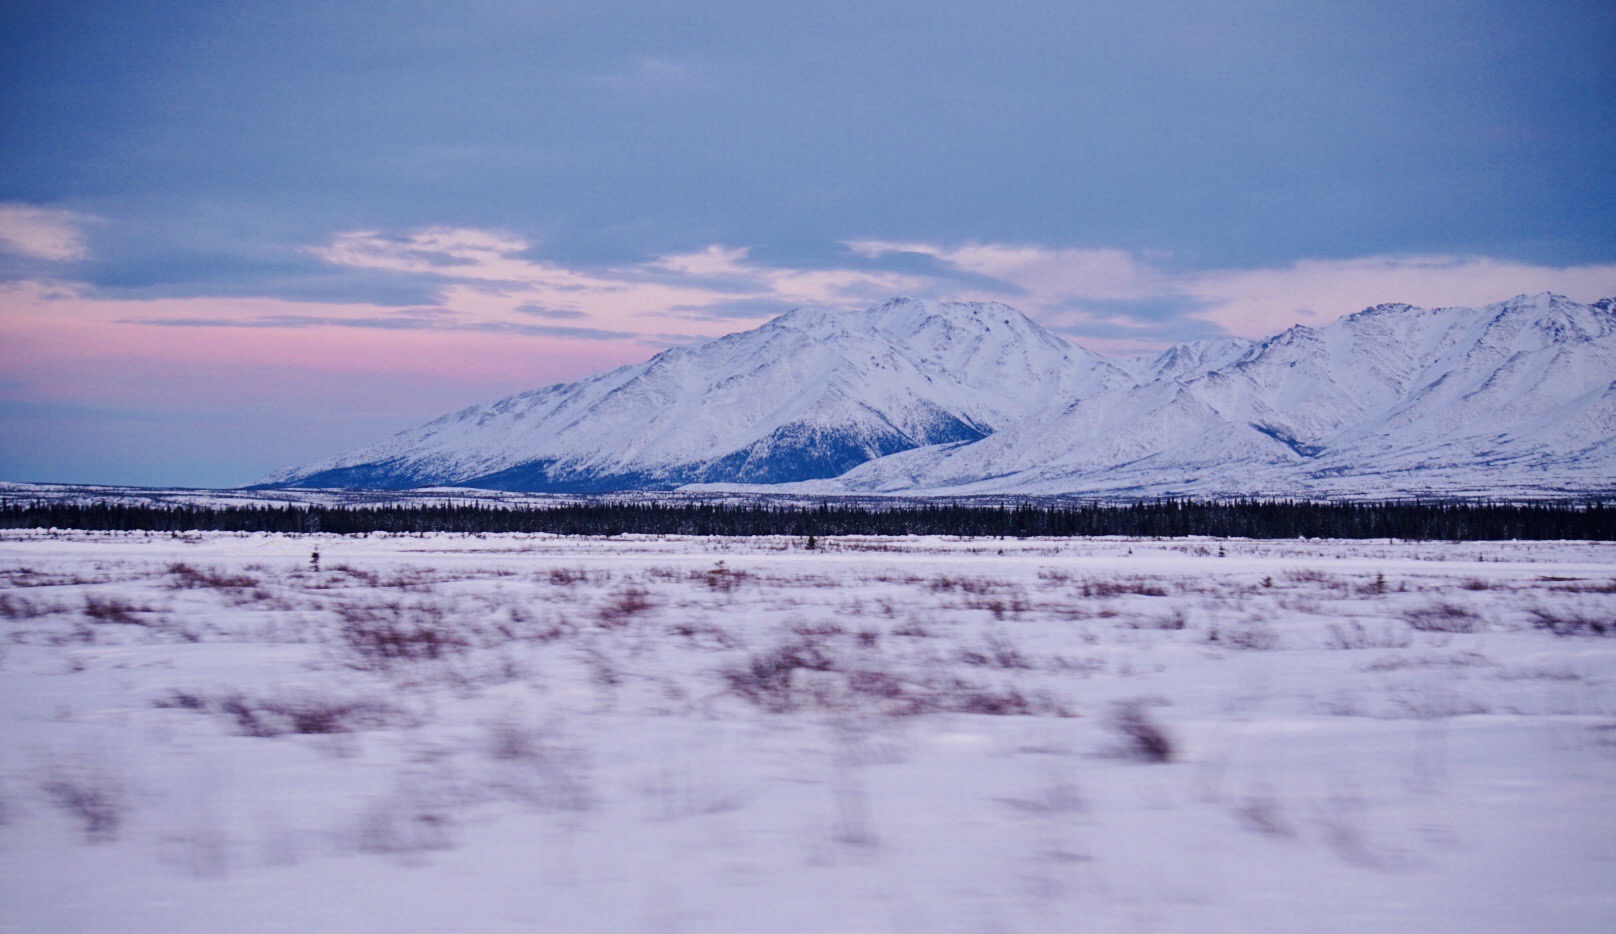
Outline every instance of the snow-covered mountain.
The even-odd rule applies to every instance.
[[[439,485],[566,491],[677,487],[790,490],[803,493],[1202,495],[1535,495],[1616,489],[1616,299],[1585,305],[1545,292],[1479,308],[1425,309],[1382,304],[1318,329],[1299,326],[1257,343],[1222,337],[1180,345],[1153,357],[1111,361],[1078,348],[1001,304],[933,304],[902,298],[859,313],[797,310],[753,331],[661,354],[646,363],[458,412],[354,454],[266,478],[267,485],[400,487]]]
[[[1546,293],[1478,308],[1420,309],[1405,305],[1379,305],[1321,328],[1299,326],[1250,346],[1173,348],[1141,371],[1138,384],[1111,388],[972,444],[913,451],[864,465],[821,489],[866,492],[1022,493],[1376,495],[1544,493],[1616,489],[1616,319],[1609,299],[1589,307]]]
[[[691,482],[778,483],[836,476],[873,458],[919,447],[981,439],[1050,408],[1133,380],[1125,370],[1042,329],[1015,310],[1000,304],[930,303],[901,298],[858,313],[799,308],[760,327],[693,347],[668,350],[643,363],[465,409],[352,454],[269,476],[262,486],[402,488],[435,485],[580,492],[631,489],[668,489]]]

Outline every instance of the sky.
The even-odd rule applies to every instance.
[[[302,2],[250,3],[11,0],[0,6],[0,480],[224,487],[366,445],[453,409],[645,359],[659,350],[753,327],[797,305],[862,308],[894,296],[1004,301],[1087,348],[1122,355],[1223,333],[1255,338],[1396,300],[1424,306],[1477,305],[1547,289],[1585,302],[1616,294],[1616,5],[1608,2],[882,2]]]

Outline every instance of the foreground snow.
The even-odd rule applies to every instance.
[[[197,536],[183,538],[6,532],[0,547],[0,930],[597,931],[1363,931],[1604,931],[1616,923],[1616,640],[1589,634],[1616,621],[1616,546],[1606,544],[867,540],[781,540]]]

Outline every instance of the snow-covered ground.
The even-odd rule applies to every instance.
[[[1611,931],[1616,921],[1616,639],[1592,634],[1616,624],[1616,544],[1098,541],[796,540],[479,537],[161,536],[9,532],[0,545],[0,931]]]

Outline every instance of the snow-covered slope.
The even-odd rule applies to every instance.
[[[1318,329],[1299,326],[1247,348],[1174,349],[1140,372],[1141,381],[1079,399],[1050,417],[1029,420],[974,444],[909,452],[864,465],[822,488],[869,492],[1060,492],[1331,495],[1496,494],[1616,489],[1616,319],[1609,300],[1588,307],[1545,292],[1479,308],[1420,309],[1405,305],[1379,305]]]
[[[640,488],[665,489],[692,482],[774,483],[836,476],[872,458],[922,446],[977,440],[1053,406],[1132,381],[1119,367],[1044,330],[1010,307],[996,304],[934,303],[897,299],[859,313],[800,308],[759,328],[694,347],[668,350],[648,362],[458,411],[359,452],[266,477],[263,485],[405,487],[453,484],[507,489],[589,491]]]
[[[934,304],[900,298],[860,313],[799,309],[758,328],[582,380],[463,410],[351,455],[266,478],[267,485],[404,487],[446,485],[550,491],[765,488],[810,493],[1330,495],[1502,495],[1616,491],[1616,301],[1584,305],[1545,292],[1479,308],[1424,309],[1395,304],[1377,306],[1318,329],[1298,326],[1258,343],[1220,337],[1180,345],[1153,357],[1110,362],[1051,334],[1003,304]]]

